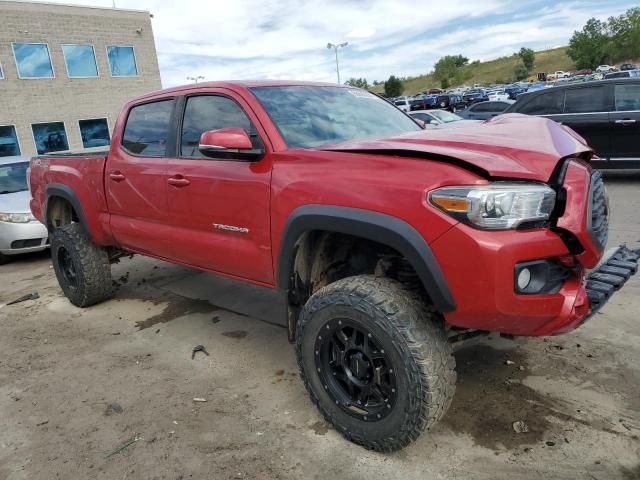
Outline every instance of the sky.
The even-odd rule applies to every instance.
[[[163,86],[168,87],[188,83],[187,77],[203,76],[207,80],[252,79],[292,79],[336,82],[335,53],[327,48],[327,43],[349,43],[339,50],[340,74],[342,82],[351,77],[365,77],[369,82],[388,79],[389,75],[410,76],[428,73],[439,58],[445,55],[461,54],[472,60],[488,60],[512,54],[523,46],[539,50],[566,45],[573,32],[580,29],[590,17],[605,19],[638,5],[636,0],[369,0],[177,0],[115,0],[117,7],[148,10],[153,14],[153,25]],[[113,0],[53,0],[68,3],[110,7]]]

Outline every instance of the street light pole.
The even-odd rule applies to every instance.
[[[333,48],[335,53],[336,67],[337,76],[338,84],[340,84],[339,62],[338,59],[338,49],[342,47],[346,47],[348,44],[348,42],[344,42],[339,44],[328,43],[327,45],[327,49],[331,49]]]
[[[192,81],[197,84],[199,80],[203,80],[206,78],[200,75],[199,76],[193,77],[186,77],[187,80]]]

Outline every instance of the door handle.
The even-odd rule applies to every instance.
[[[180,175],[175,175],[177,176],[172,177],[167,180],[168,184],[177,187],[184,187],[190,185],[190,181]]]
[[[620,119],[615,121],[616,124],[620,124],[625,125],[637,123],[635,119]]]
[[[114,171],[109,174],[109,176],[113,181],[119,182],[123,181],[127,178],[121,172],[117,171]]]

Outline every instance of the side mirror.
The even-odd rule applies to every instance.
[[[250,137],[243,128],[234,127],[202,132],[199,142],[199,150],[204,156],[215,158],[236,158],[251,161],[261,158],[264,153],[263,149],[254,149]]]

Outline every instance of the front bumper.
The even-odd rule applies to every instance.
[[[0,222],[0,253],[7,255],[13,255],[22,253],[26,253],[44,250],[48,247],[48,232],[45,226],[39,222],[35,221],[26,223],[18,223]]]

